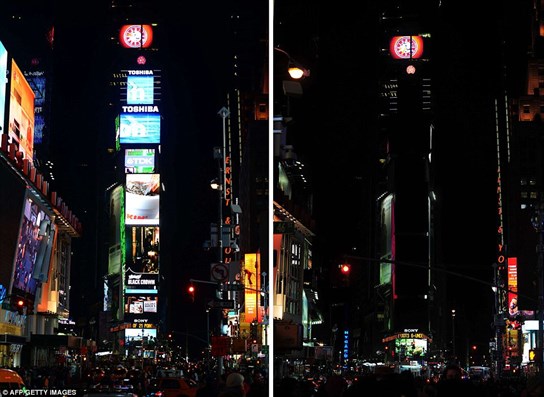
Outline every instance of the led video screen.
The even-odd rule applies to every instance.
[[[160,182],[160,174],[126,174],[126,192],[125,215],[125,225],[159,225]]]
[[[23,158],[28,159],[32,162],[33,155],[34,135],[34,105],[35,95],[28,82],[13,59],[11,65],[10,93],[8,122],[8,133],[11,141],[17,145],[19,151],[23,153]]]
[[[7,79],[0,79],[0,126],[1,128],[0,133],[0,137],[5,130],[6,132],[5,119],[5,108],[7,92]],[[8,54],[6,48],[0,40],[0,76],[7,76],[8,70]]]
[[[156,113],[121,113],[120,117],[119,134],[120,144],[160,144],[160,114]]]
[[[137,76],[127,75],[126,96],[126,101],[128,105],[154,104],[154,77],[151,75],[141,76]]]
[[[125,173],[155,173],[155,149],[125,149]]]
[[[134,226],[127,229],[126,238],[127,242],[126,247],[127,251],[126,256],[126,267],[137,273],[159,273],[159,226]]]
[[[52,220],[34,200],[30,195],[25,201],[16,251],[14,267],[14,273],[11,294],[31,298],[35,296],[36,291],[40,278],[43,282],[49,267],[52,246],[54,238],[55,229]]]
[[[35,71],[27,73],[25,71],[25,76],[28,82],[33,88],[35,94],[34,109],[34,144],[39,144],[43,142],[43,133],[45,125],[44,110],[46,94],[46,80],[44,71]]]
[[[135,314],[157,313],[158,296],[129,296],[126,298],[125,309],[125,313]]]
[[[125,330],[125,342],[129,343],[131,342],[142,341],[143,338],[151,338],[155,339],[157,336],[157,329],[151,328],[130,328]]]

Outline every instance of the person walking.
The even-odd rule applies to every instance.
[[[244,377],[241,373],[237,372],[233,372],[228,375],[226,379],[225,386],[221,392],[219,393],[219,397],[245,397],[246,393],[244,383]]]

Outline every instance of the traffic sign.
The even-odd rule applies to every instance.
[[[294,225],[295,226],[294,222],[288,222],[274,221],[273,224],[273,234],[290,234],[294,233],[295,229]]]
[[[234,309],[234,301],[232,300],[213,300],[209,302],[208,301],[208,306],[215,308],[221,308],[230,309]]]
[[[229,273],[227,265],[223,263],[212,263],[211,266],[210,275],[211,281],[220,282],[224,282],[228,280]]]
[[[243,284],[235,283],[229,283],[231,284],[226,284],[223,286],[224,290],[229,291],[242,291],[246,288],[245,287]]]
[[[212,336],[211,339],[211,354],[216,357],[219,356],[223,356],[229,354],[230,346],[230,338],[225,336]]]

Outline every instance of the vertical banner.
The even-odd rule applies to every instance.
[[[260,272],[259,255],[255,253],[249,253],[244,255],[245,261],[244,259],[243,275],[245,290],[245,322],[250,323],[254,321],[260,322],[259,313],[259,305],[258,296],[260,289]]]

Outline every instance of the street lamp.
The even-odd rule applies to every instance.
[[[292,58],[287,52],[282,49],[278,47],[274,47],[275,50],[287,56],[288,60],[287,69],[290,77],[296,80],[306,77],[310,76],[310,70],[305,68],[299,63]]]

